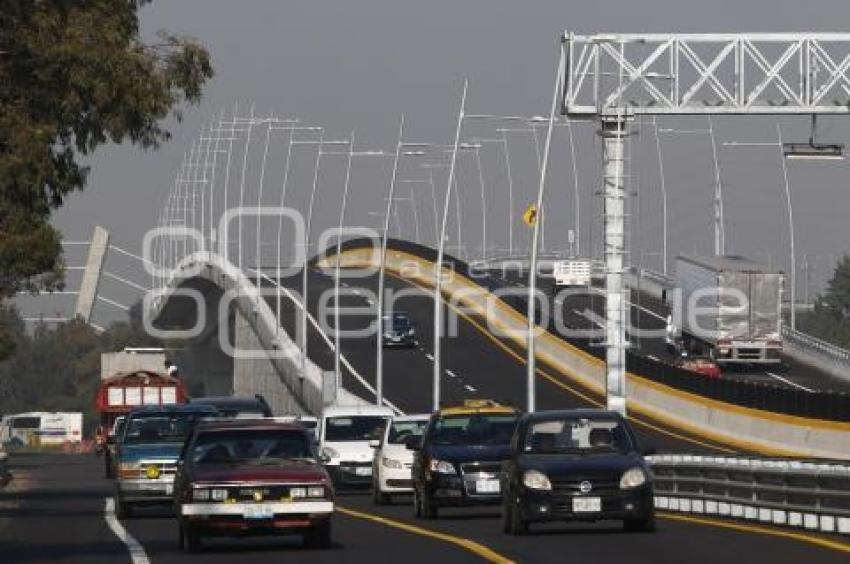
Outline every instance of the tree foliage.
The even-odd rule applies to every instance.
[[[838,261],[832,278],[829,282],[823,294],[816,299],[813,312],[802,317],[799,326],[802,330],[824,340],[828,341],[845,348],[850,348],[850,255],[845,255]]]
[[[162,122],[170,116],[180,120],[179,108],[184,102],[198,103],[204,83],[213,75],[208,52],[193,40],[161,32],[154,43],[145,43],[140,39],[138,10],[150,0],[0,0],[0,299],[21,291],[35,291],[54,288],[62,280],[61,236],[49,223],[50,215],[71,192],[83,189],[89,169],[80,161],[104,143],[130,142],[144,148],[155,148],[170,137]],[[9,341],[0,345],[0,354],[9,348]]]

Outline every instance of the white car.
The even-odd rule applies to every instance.
[[[430,415],[426,414],[395,417],[386,428],[380,441],[376,441],[372,480],[373,500],[376,505],[383,505],[389,503],[393,494],[408,494],[413,492],[411,469],[413,462],[414,452],[408,449],[405,443],[408,437],[422,435],[428,423]]]
[[[353,486],[369,487],[372,482],[372,464],[374,456],[374,441],[379,440],[393,414],[392,409],[371,405],[357,405],[355,406],[333,406],[325,408],[321,418],[319,440],[319,449],[326,467],[335,485],[340,487]]]

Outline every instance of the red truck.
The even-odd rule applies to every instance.
[[[96,452],[105,456],[105,476],[109,478],[113,477],[112,457],[116,438],[114,435],[116,419],[125,416],[135,407],[150,405],[186,404],[188,399],[184,384],[177,378],[160,373],[144,370],[131,371],[133,372],[122,373],[102,379],[95,397],[95,406],[100,415],[100,419],[96,434]]]

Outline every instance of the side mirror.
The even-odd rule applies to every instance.
[[[418,451],[422,449],[422,437],[417,435],[409,435],[404,439],[404,443],[407,450]]]
[[[380,446],[380,440],[374,439],[373,439],[368,442],[370,448],[375,449],[379,448]]]

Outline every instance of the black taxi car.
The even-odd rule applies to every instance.
[[[622,520],[627,531],[652,531],[655,525],[652,478],[633,430],[620,414],[613,411],[582,409],[563,411],[545,411],[525,415],[518,424],[502,480],[504,492],[503,515],[504,531],[511,534],[525,534],[533,522],[581,520]]]
[[[409,449],[416,451],[412,471],[415,513],[417,517],[429,519],[438,518],[439,507],[458,507],[493,504],[497,505],[502,501],[501,480],[502,463],[510,456],[510,442],[520,414],[515,408],[504,406],[489,400],[467,400],[462,406],[444,408],[433,413],[422,437],[411,437],[406,444]]]

